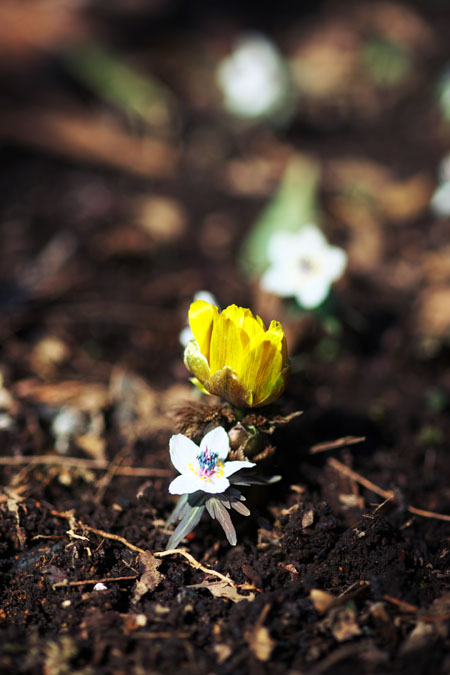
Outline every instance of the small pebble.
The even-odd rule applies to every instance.
[[[93,588],[93,591],[103,591],[107,590],[107,586],[101,582],[99,582],[95,584]]]

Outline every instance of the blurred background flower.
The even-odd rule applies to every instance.
[[[217,81],[223,94],[225,106],[229,112],[237,116],[250,119],[286,117],[291,104],[290,98],[291,94],[290,79],[287,66],[282,56],[275,45],[264,34],[243,34],[234,45],[232,53],[220,62],[217,69]]]
[[[302,308],[312,309],[322,304],[327,297],[332,283],[341,277],[344,271],[346,263],[346,254],[341,248],[329,246],[322,232],[314,225],[305,225],[296,233],[292,233],[280,231],[275,233],[270,240],[268,246],[269,267],[263,275],[260,282],[262,289],[283,297],[295,297]]]

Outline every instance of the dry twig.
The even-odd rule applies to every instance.
[[[155,552],[154,557],[164,557],[168,555],[179,554],[185,557],[191,566],[202,571],[206,574],[212,575],[221,579],[230,585],[236,587],[235,583],[231,578],[205,566],[196,560],[193,556],[183,549],[172,549],[167,551]],[[77,522],[79,527],[107,539],[118,541],[128,548],[139,553],[145,553],[145,550],[132,544],[123,537],[89,526],[81,522]],[[72,512],[59,512],[55,510],[50,510],[51,515],[73,521],[74,516]]]
[[[193,556],[186,551],[182,549],[170,549],[170,550],[159,552],[154,553],[155,557],[164,557],[168,555],[179,554],[185,557],[188,561],[190,565],[196,569],[199,569],[205,573],[215,576],[221,579],[226,582],[231,586],[236,587],[235,582],[229,577],[207,567],[198,562]]]
[[[0,466],[11,466],[34,465],[42,464],[67,466],[81,469],[104,470],[110,467],[110,461],[102,459],[88,459],[55,455],[38,455],[34,456],[0,457]],[[114,468],[114,475],[136,477],[164,477],[172,475],[172,471],[167,469],[146,467],[118,466]]]
[[[366,437],[362,436],[358,437],[350,436],[346,436],[335,440],[319,443],[311,446],[309,450],[310,454],[314,454],[328,450],[336,449],[345,446],[356,444],[365,441]]]
[[[97,491],[94,499],[98,504],[102,501],[110,483],[119,470],[121,464],[131,449],[129,442],[121,451],[119,451],[110,463],[108,468],[104,475],[99,480],[97,484]]]
[[[350,468],[335,458],[330,458],[327,463],[337,471],[365,487],[369,490],[380,496],[385,500],[391,500],[395,499],[395,493],[391,490],[385,490],[363,476]],[[450,515],[442,514],[417,508],[411,505],[406,508],[412,514],[428,518],[432,518],[445,521],[450,523]]]
[[[98,583],[114,582],[123,581],[134,580],[138,578],[137,576],[122,576],[118,577],[108,577],[99,579],[95,579],[59,582],[53,584],[52,588],[72,586],[94,585]]]

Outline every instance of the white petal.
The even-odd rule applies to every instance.
[[[263,275],[260,281],[260,287],[264,290],[273,293],[282,297],[288,297],[295,294],[295,288],[292,281],[293,276],[288,271],[285,266],[278,265],[269,268]]]
[[[171,437],[169,443],[171,460],[173,465],[181,474],[186,473],[189,469],[189,464],[195,460],[200,451],[197,445],[191,440],[182,434],[178,434]]]
[[[204,488],[201,481],[193,474],[191,473],[178,476],[170,483],[169,488],[169,493],[174,494],[190,494]]]
[[[193,299],[194,301],[199,300],[203,300],[209,303],[218,307],[219,307],[219,305],[215,297],[209,291],[205,290],[201,290],[194,294]]]
[[[307,309],[311,309],[320,305],[328,295],[330,286],[328,280],[319,279],[296,290],[296,296],[302,306]]]
[[[210,480],[200,480],[201,484],[201,487],[196,489],[202,489],[204,492],[216,494],[224,492],[228,488],[230,484],[229,480],[224,476],[220,477],[216,477]]]
[[[324,258],[323,264],[324,270],[328,278],[333,281],[339,278],[343,274],[347,260],[347,256],[344,250],[337,247],[329,247]]]
[[[296,238],[296,235],[288,232],[275,232],[269,240],[267,248],[267,256],[270,262],[276,265],[283,265],[287,256],[289,256],[292,249],[292,245]]]
[[[229,452],[229,438],[227,433],[223,427],[217,427],[205,435],[202,440],[200,446],[200,451],[205,451],[208,447],[210,451],[218,453],[218,457],[221,461],[225,460]]]
[[[438,216],[442,217],[446,217],[450,215],[450,182],[446,181],[438,186],[438,187],[433,194],[430,202],[430,206],[433,212]]]
[[[190,340],[194,339],[194,337],[191,329],[190,326],[187,326],[181,330],[179,334],[179,340],[182,346],[186,347]]]
[[[296,238],[295,247],[296,251],[300,253],[303,256],[319,251],[327,246],[327,242],[321,230],[316,225],[311,224],[309,225],[305,225],[299,232]]]
[[[233,474],[242,469],[255,467],[255,463],[250,462],[246,461],[242,461],[236,460],[238,461],[232,461],[224,463],[224,468],[223,472],[225,477],[228,477]]]

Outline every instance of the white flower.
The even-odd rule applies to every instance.
[[[225,107],[231,112],[236,115],[251,119],[267,114],[282,104],[289,90],[289,80],[286,67],[281,56],[273,44],[264,36],[256,34],[251,34],[240,39],[231,55],[223,60],[218,66],[217,75],[217,81],[223,93]]]
[[[444,183],[450,181],[450,154],[446,154],[442,159],[439,164],[438,169],[438,178],[440,183]]]
[[[215,297],[209,291],[201,290],[194,294],[193,301],[199,300],[203,300],[218,307],[218,303]],[[189,325],[186,325],[180,332],[179,336],[179,340],[182,346],[186,347],[189,342],[194,338],[192,331]]]
[[[199,448],[193,441],[181,434],[173,435],[169,441],[171,461],[175,467],[181,474],[170,483],[168,491],[172,494],[190,494],[200,490],[204,492],[216,494],[224,492],[230,485],[229,476],[244,468],[251,468],[256,464],[246,461],[225,461],[228,455],[230,447],[228,434],[223,427],[217,427],[204,436]]]
[[[283,297],[295,296],[302,307],[309,309],[319,306],[325,299],[329,293],[330,285],[341,276],[345,268],[347,259],[346,253],[342,249],[329,245],[321,231],[314,225],[305,225],[298,233],[282,232],[277,232],[270,239],[267,252],[270,265],[262,277],[260,283],[261,287],[265,290]]]
[[[438,186],[434,192],[431,198],[430,202],[430,206],[433,212],[439,217],[446,217],[450,216],[450,181],[445,181]]]

